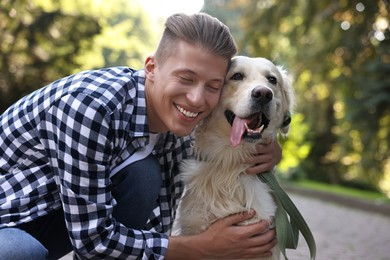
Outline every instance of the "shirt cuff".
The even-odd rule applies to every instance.
[[[144,255],[142,259],[148,260],[146,259],[160,259],[160,260],[164,259],[166,252],[167,252],[168,244],[169,239],[167,235],[159,233],[147,232],[144,233],[146,243]]]

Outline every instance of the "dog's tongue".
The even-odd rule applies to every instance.
[[[243,119],[236,116],[232,124],[230,139],[231,146],[235,147],[239,145],[241,141],[246,130],[245,125],[245,123],[249,124],[250,120],[246,119]]]

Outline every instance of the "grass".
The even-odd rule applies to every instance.
[[[333,185],[307,180],[301,180],[293,183],[292,184],[303,188],[312,189],[327,192],[334,194],[361,199],[367,200],[375,202],[380,202],[390,204],[390,198],[383,194],[378,192],[368,191],[351,188],[338,185]]]

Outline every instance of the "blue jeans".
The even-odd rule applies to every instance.
[[[152,211],[157,205],[158,196],[162,182],[160,166],[157,160],[152,154],[144,159],[127,166],[118,172],[112,179],[112,195],[116,199],[117,203],[113,210],[113,217],[118,221],[129,228],[136,229],[143,229]],[[72,251],[72,248],[65,224],[63,210],[58,210],[31,222],[19,225],[15,227],[0,229],[0,259],[24,260],[57,259]]]

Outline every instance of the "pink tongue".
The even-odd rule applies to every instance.
[[[246,131],[245,124],[246,122],[247,124],[249,123],[247,119],[242,119],[236,116],[233,122],[231,131],[230,140],[231,146],[235,147],[239,145],[243,137],[244,132]]]

